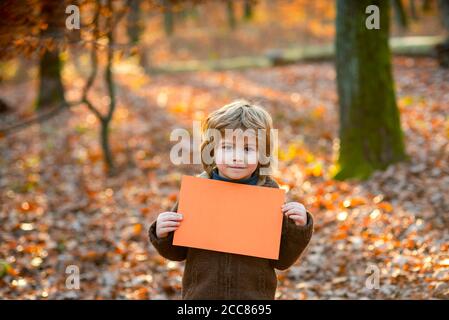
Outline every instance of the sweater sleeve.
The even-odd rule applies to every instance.
[[[313,216],[307,211],[307,223],[303,226],[297,226],[293,220],[283,215],[281,239],[279,256],[278,260],[270,260],[270,265],[274,268],[281,270],[287,269],[296,262],[306,248],[312,236],[313,230]],[[270,177],[266,180],[265,186],[275,188],[279,188],[278,183]]]
[[[292,219],[290,219],[284,215],[283,217],[281,241],[280,246],[279,259],[270,261],[272,267],[280,270],[284,270],[288,268],[296,262],[306,248],[311,238],[313,231],[313,216],[307,211],[307,223],[303,226],[297,226]]]
[[[161,238],[157,237],[156,233],[157,219],[152,224],[149,229],[149,237],[152,244],[161,256],[167,259],[175,261],[181,261],[186,259],[187,253],[187,247],[173,245],[174,231],[168,233],[167,237]],[[177,212],[178,206],[178,202],[176,202],[171,211]]]

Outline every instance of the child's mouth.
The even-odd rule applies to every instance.
[[[244,169],[247,167],[241,166],[228,166],[228,168],[235,169]]]

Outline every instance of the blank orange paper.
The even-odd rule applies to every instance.
[[[282,215],[281,207],[284,202],[285,191],[280,189],[233,183],[189,176],[182,176],[178,210],[184,217],[179,227],[174,234],[173,244],[177,245],[204,249],[259,257],[278,260],[282,227]]]

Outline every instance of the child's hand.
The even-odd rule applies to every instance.
[[[305,207],[301,203],[295,202],[291,202],[283,204],[282,208],[282,212],[289,218],[290,218],[294,221],[297,226],[302,226],[306,225],[307,221],[307,213]]]
[[[180,214],[176,212],[164,212],[160,214],[159,213],[156,224],[156,234],[158,238],[163,238],[167,236],[169,232],[176,230],[179,226],[182,219],[182,214]]]

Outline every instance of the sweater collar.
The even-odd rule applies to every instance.
[[[218,174],[218,169],[215,168],[212,172],[211,178],[215,180],[237,183],[242,184],[257,185],[257,184],[259,177],[256,171],[250,177],[243,179],[233,180],[235,179],[230,179],[223,177]]]

